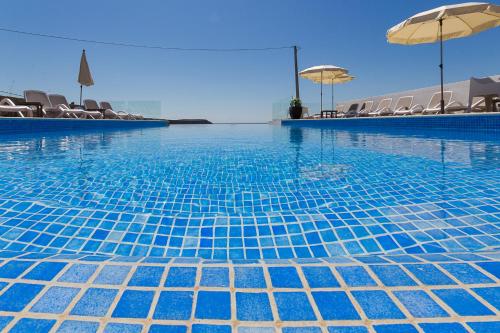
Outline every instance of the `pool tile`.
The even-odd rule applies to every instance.
[[[202,267],[200,286],[215,287],[229,287],[229,269],[226,267]]]
[[[393,293],[412,315],[417,318],[447,317],[448,316],[447,312],[438,305],[425,291],[421,290],[408,290],[406,291],[394,291]]]
[[[195,318],[200,319],[214,319],[229,320],[231,317],[230,294],[229,292],[213,291],[198,291],[197,301],[195,313]],[[219,306],[212,306],[216,304]]]
[[[104,329],[104,333],[141,333],[142,329],[142,325],[138,324],[133,324],[113,323],[108,323]]]
[[[192,333],[231,333],[231,326],[227,325],[212,325],[198,324],[194,324],[192,327]]]
[[[165,283],[165,287],[194,287],[195,283],[197,267],[177,267],[173,266],[175,267],[171,267],[168,273],[167,278]]]
[[[82,333],[96,333],[99,327],[99,322],[79,321],[71,320],[67,320],[62,323],[60,327],[58,328],[57,333],[71,333],[75,332]]]
[[[92,264],[74,264],[57,280],[61,282],[80,283],[86,283],[94,273],[99,266]]]
[[[193,291],[162,291],[155,309],[153,316],[154,319],[169,320],[188,320],[191,316],[193,301]]]
[[[160,286],[160,280],[162,276],[164,269],[163,267],[149,266],[139,266],[134,273],[127,286],[155,287]]]
[[[283,333],[320,333],[322,332],[320,327],[285,327],[281,329]]]
[[[106,315],[106,314],[114,299],[118,292],[119,291],[115,289],[93,288],[89,288],[83,295],[70,312],[70,314],[74,315],[87,316],[93,316],[98,317]]]
[[[0,330],[2,330],[12,321],[14,317],[12,316],[0,316]]]
[[[461,324],[457,323],[421,323],[419,325],[425,333],[467,333],[468,331]]]
[[[117,304],[112,314],[112,318],[147,318],[151,304],[153,300],[154,295],[153,291],[125,290]]]
[[[310,288],[323,288],[336,287],[340,287],[339,283],[333,274],[329,267],[321,266],[303,266],[301,269],[305,276]]]
[[[185,333],[187,332],[187,328],[186,326],[178,325],[168,325],[152,324],[148,332],[151,333]]]
[[[331,333],[368,333],[368,331],[366,327],[362,326],[329,326],[328,328],[328,332]]]
[[[499,332],[500,330],[500,321],[494,321],[492,322],[470,322],[466,323],[476,332],[474,333],[488,333]]]
[[[234,267],[235,276],[234,280],[235,278],[234,284],[236,288],[266,288],[266,283],[262,267]]]
[[[393,287],[394,286],[413,286],[417,283],[402,270],[399,266],[393,265],[371,265],[370,268],[377,276],[385,286]]]
[[[475,292],[498,310],[500,311],[500,287],[486,287],[484,288],[473,288],[472,290]]]
[[[309,301],[306,294],[302,292],[276,292],[273,294],[275,299],[280,319],[284,321],[309,321],[316,320],[316,317]]]
[[[267,293],[250,293],[236,292],[236,308],[237,312],[236,315],[238,320],[243,321],[272,321],[273,317],[269,300]]]
[[[477,265],[489,273],[493,275],[498,279],[500,279],[500,262],[494,261],[496,262],[480,262],[476,263]]]
[[[276,331],[277,330],[273,327],[251,327],[239,326],[238,329],[238,333],[275,333]]]
[[[23,273],[35,263],[34,261],[29,261],[13,260],[3,264],[0,268],[0,278],[9,278],[13,279],[18,277]]]
[[[376,282],[371,278],[367,271],[363,267],[359,266],[341,266],[336,268],[337,272],[338,271],[342,278],[349,287],[372,286],[376,286]]]
[[[25,307],[29,303],[34,299],[43,288],[43,286],[36,284],[16,283],[9,287],[0,297],[0,311],[7,311],[18,312],[22,311]]]
[[[452,263],[448,264],[440,264],[441,268],[442,267],[461,282],[466,284],[487,283],[493,283],[494,281],[489,278],[468,264],[466,263]]]
[[[461,316],[480,316],[491,315],[494,313],[483,305],[470,294],[466,291],[462,289],[438,289],[431,291],[435,294],[441,299],[457,313]]]
[[[384,291],[352,291],[353,295],[369,319],[401,319],[405,318],[404,314],[402,313],[396,305]]]
[[[347,295],[344,291],[332,291],[326,292],[312,292],[312,295],[319,310],[323,319],[326,320],[358,320],[360,319],[359,315]]]
[[[131,268],[128,266],[124,266],[106,265],[99,273],[93,282],[95,284],[119,285],[123,283]]]
[[[53,279],[66,265],[66,263],[54,262],[41,262],[31,269],[28,273],[23,276],[24,279],[38,280],[49,281]]]
[[[40,333],[48,333],[56,322],[55,320],[26,318],[22,318],[10,329],[9,333],[29,333],[33,332]]]
[[[66,309],[77,294],[81,290],[77,288],[60,287],[54,286],[47,290],[42,296],[34,305],[30,310],[30,312],[51,313],[57,314],[62,313]]]
[[[412,325],[408,324],[384,324],[380,325],[374,325],[375,332],[378,333],[418,333],[417,329]]]
[[[408,264],[404,266],[418,279],[425,285],[450,285],[457,284],[453,280],[442,272],[432,264]]]
[[[303,288],[302,283],[295,267],[269,267],[268,270],[271,278],[272,286],[275,288]]]

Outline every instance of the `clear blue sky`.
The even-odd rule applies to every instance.
[[[332,64],[348,68],[357,79],[336,89],[336,100],[347,99],[438,84],[438,44],[409,46],[391,45],[385,39],[386,29],[418,12],[454,1],[391,0],[375,1],[366,0],[284,1],[278,0],[244,1],[232,0],[134,1],[126,0],[116,1],[18,0],[2,7],[1,27],[41,33],[69,36],[78,38],[192,48],[270,47],[296,44],[300,46],[299,65],[300,69],[319,64]],[[37,89],[64,94],[71,100],[78,101],[79,87],[76,81],[81,49],[85,47],[96,85],[85,90],[85,96],[97,99],[162,101],[163,116],[170,118],[207,118],[214,121],[266,121],[271,119],[272,103],[289,98],[293,93],[293,59],[291,50],[239,53],[176,52],[125,48],[39,38],[0,32],[0,89],[19,93],[26,89]],[[449,82],[462,80],[472,76],[482,76],[500,73],[500,42],[500,29],[496,28],[468,38],[446,41],[445,46],[445,80]],[[319,102],[319,86],[301,79],[301,95],[305,101]]]

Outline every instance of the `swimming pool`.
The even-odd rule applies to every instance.
[[[255,125],[188,125],[159,128],[7,134],[0,138],[0,330],[12,332],[106,332],[280,333],[497,332],[500,328],[500,231],[500,132],[380,128],[349,129],[322,127]]]
[[[176,256],[221,259],[300,258],[383,253],[426,253],[472,251],[494,249],[500,247],[498,223],[500,212],[500,133],[461,134],[456,132],[422,132],[400,131],[370,132],[263,125],[216,125],[212,126],[189,126],[125,131],[58,133],[1,137],[0,188],[1,248],[10,250],[34,252],[85,253],[144,256]]]

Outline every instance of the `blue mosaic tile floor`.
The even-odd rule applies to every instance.
[[[359,131],[269,126],[215,126],[187,126],[127,131],[82,132],[0,136],[0,184],[0,330],[11,332],[311,332],[335,333],[388,332],[500,332],[500,132],[398,131],[387,129]]]
[[[86,255],[34,254],[4,251],[0,255],[2,261],[0,271],[0,327],[7,331],[22,332],[35,328],[37,332],[198,332],[272,332],[279,330],[286,332],[496,332],[500,327],[500,265],[498,252],[470,253],[360,256],[283,260],[246,260],[224,261],[192,258],[114,257]]]

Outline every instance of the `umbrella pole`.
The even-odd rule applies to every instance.
[[[444,77],[443,70],[444,72],[443,59],[443,33],[442,28],[443,24],[443,20],[441,17],[439,20],[439,24],[440,44],[440,66],[439,64],[440,70],[441,90],[440,112],[442,114],[446,113],[445,112],[444,107]]]
[[[332,85],[332,106],[331,110],[334,111],[334,89],[333,78],[331,83]]]
[[[79,105],[82,105],[82,85],[80,85],[80,101]]]
[[[320,92],[320,112],[322,115],[322,109],[323,93],[323,72],[321,72],[321,82],[320,87],[321,85]]]

